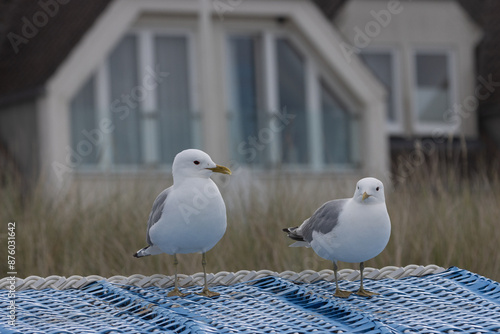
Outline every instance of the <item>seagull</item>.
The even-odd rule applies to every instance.
[[[339,199],[326,202],[298,227],[283,228],[288,237],[297,241],[289,247],[312,247],[316,254],[325,259],[333,262],[336,288],[334,296],[346,298],[352,293],[339,289],[337,274],[338,268],[337,261],[359,263],[361,277],[359,290],[355,293],[360,296],[367,297],[379,294],[363,289],[363,278],[364,262],[375,257],[383,251],[389,241],[391,229],[390,218],[386,207],[383,182],[371,176],[358,181],[353,197],[348,199]]]
[[[207,153],[196,149],[187,149],[177,154],[174,159],[172,168],[173,180],[173,185],[160,193],[154,201],[148,221],[146,238],[148,245],[135,253],[134,257],[141,257],[166,253],[174,256],[175,276],[175,287],[167,295],[182,297],[188,295],[179,291],[177,277],[177,254],[196,253],[202,252],[202,263],[205,282],[203,290],[197,294],[211,298],[220,294],[208,289],[206,274],[206,252],[215,246],[225,233],[226,229],[226,209],[224,201],[217,186],[210,177],[213,173],[232,174],[229,168],[215,164]]]

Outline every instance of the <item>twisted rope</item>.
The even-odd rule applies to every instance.
[[[105,280],[111,283],[144,287],[156,286],[162,288],[174,286],[174,276],[169,276],[157,274],[150,276],[146,276],[139,274],[135,274],[128,277],[124,276],[113,276],[109,278],[93,275],[84,277],[76,275],[68,277],[52,275],[45,278],[37,276],[30,276],[24,279],[15,277],[15,291],[31,289],[39,290],[49,288],[60,290],[69,289],[79,289],[95,281]],[[319,280],[334,281],[334,274],[332,270],[325,269],[318,272],[311,270],[306,270],[299,273],[291,271],[286,271],[279,273],[268,270],[253,271],[243,270],[234,273],[223,271],[213,274],[207,274],[207,280],[209,285],[230,285],[269,276],[274,276],[298,282],[311,283]],[[417,265],[409,265],[405,267],[388,266],[380,269],[368,267],[364,268],[364,278],[377,279],[390,278],[397,279],[410,276],[421,276],[445,271],[445,269],[436,265],[421,266]],[[202,272],[191,275],[179,274],[179,286],[185,287],[205,284]],[[359,270],[343,269],[338,272],[339,280],[353,281],[360,278]],[[11,289],[12,279],[7,277],[0,279],[0,289]]]

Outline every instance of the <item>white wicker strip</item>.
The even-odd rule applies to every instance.
[[[31,289],[39,290],[49,288],[61,290],[68,289],[78,289],[94,281],[105,280],[112,283],[142,287],[154,286],[163,288],[174,286],[174,276],[168,276],[157,274],[150,276],[146,276],[139,274],[135,274],[128,277],[124,276],[115,276],[107,278],[96,275],[84,277],[76,275],[68,277],[54,275],[44,278],[37,276],[30,276],[24,279],[15,278],[15,287],[17,291]],[[275,276],[295,281],[309,283],[319,280],[334,281],[334,272],[326,269],[318,272],[311,270],[305,270],[299,273],[291,271],[286,271],[279,273],[268,270],[253,271],[243,270],[236,272],[230,272],[222,271],[215,274],[206,274],[209,285],[230,285],[269,276]],[[379,269],[366,267],[364,273],[366,278],[375,279],[390,278],[397,279],[410,276],[421,276],[433,273],[439,273],[446,270],[436,265],[421,266],[417,265],[409,265],[405,267],[390,266]],[[202,272],[191,275],[179,274],[179,286],[184,287],[204,284]],[[354,281],[360,278],[359,270],[343,269],[338,272],[340,280]],[[0,289],[10,289],[12,279],[7,277],[0,279]]]

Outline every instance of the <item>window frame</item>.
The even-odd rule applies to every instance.
[[[318,84],[319,90],[319,100],[320,106],[319,113],[323,115],[324,111],[322,108],[322,89],[326,90],[326,93],[330,95],[330,98],[333,98],[338,105],[342,107],[343,111],[349,114],[348,116],[350,121],[348,130],[349,142],[347,142],[349,162],[343,163],[326,163],[324,159],[323,162],[324,166],[330,166],[330,169],[334,168],[337,170],[341,169],[348,170],[354,167],[360,167],[360,141],[359,137],[360,125],[360,112],[352,112],[352,108],[345,104],[345,101],[340,98],[338,92],[332,89],[332,85],[328,83],[324,76],[320,76]],[[321,138],[319,138],[323,147],[324,132],[322,124],[321,127]],[[322,146],[322,151],[321,153],[323,157],[326,152]],[[325,122],[322,118],[320,122]]]
[[[112,131],[108,133],[103,133],[102,143],[99,148],[102,152],[102,156],[96,164],[82,164],[77,167],[76,172],[93,173],[109,172],[118,173],[134,173],[148,168],[152,168],[157,171],[171,171],[171,164],[160,163],[159,138],[158,102],[157,98],[158,90],[155,86],[154,90],[149,91],[144,100],[137,101],[141,116],[140,134],[142,141],[142,148],[141,161],[136,164],[125,164],[113,163]],[[186,45],[188,57],[188,72],[189,101],[191,116],[191,125],[192,131],[191,142],[193,147],[202,144],[201,115],[199,105],[199,93],[196,88],[197,75],[195,32],[190,28],[150,27],[132,27],[125,32],[116,43],[118,44],[125,36],[135,36],[137,40],[137,60],[136,68],[138,75],[138,85],[142,87],[142,82],[147,72],[146,68],[155,69],[156,61],[154,41],[156,37],[167,36],[181,36],[186,38]],[[109,61],[109,55],[104,59],[89,78],[94,77],[94,108],[96,123],[94,129],[98,128],[100,121],[104,119],[112,119],[112,102],[120,97],[111,97]]]
[[[453,122],[447,121],[443,118],[443,121],[427,121],[419,119],[418,110],[418,103],[417,94],[418,86],[416,61],[417,55],[442,55],[446,56],[449,85],[448,92],[449,105],[447,109],[443,111],[443,115],[455,105],[458,94],[457,89],[456,51],[451,47],[431,47],[428,46],[424,47],[413,47],[409,56],[409,66],[411,85],[411,92],[410,96],[411,102],[411,122],[413,132],[418,135],[433,135],[437,130],[454,133],[458,130],[459,126]]]
[[[230,128],[228,132],[231,140],[235,138],[234,132],[238,130],[232,127],[238,126],[233,124],[234,121],[240,121],[240,115],[235,114],[238,112],[235,108],[236,89],[232,83],[234,74],[231,70],[235,66],[232,51],[231,41],[236,38],[249,38],[255,41],[257,40],[259,45],[254,49],[254,53],[255,69],[263,73],[255,73],[255,94],[260,103],[256,103],[257,107],[257,124],[265,123],[272,116],[267,107],[267,93],[263,87],[266,82],[263,68],[266,66],[264,40],[259,31],[245,32],[247,31],[235,31],[225,36],[224,44],[226,61],[225,71],[226,91],[226,113]],[[235,161],[233,154],[238,150],[238,144],[236,148],[230,147],[229,156]],[[268,162],[268,156],[260,164]],[[258,152],[257,156],[262,157],[262,153]],[[250,165],[258,165],[260,163],[254,164],[250,163]],[[241,138],[244,142],[247,138]],[[249,164],[244,162],[245,166]]]
[[[307,149],[309,162],[305,164],[282,163],[280,159],[282,153],[281,148],[281,138],[279,134],[275,134],[269,145],[269,156],[264,160],[269,162],[271,166],[282,168],[289,171],[328,172],[351,172],[361,167],[360,156],[360,140],[349,139],[353,142],[348,145],[353,148],[350,155],[353,162],[342,164],[337,163],[329,164],[324,162],[323,137],[323,132],[321,124],[321,82],[339,98],[342,105],[346,106],[347,110],[358,123],[355,128],[360,128],[360,106],[356,105],[355,99],[343,96],[351,96],[334,77],[326,65],[300,37],[288,30],[268,27],[257,28],[247,25],[241,26],[234,24],[226,27],[223,34],[226,60],[227,64],[231,62],[230,57],[229,41],[232,36],[256,36],[261,39],[262,49],[262,69],[264,73],[256,76],[263,80],[263,107],[269,114],[269,121],[276,112],[281,112],[279,105],[278,80],[278,71],[276,62],[277,50],[277,39],[286,38],[304,59],[306,112],[308,137]],[[226,108],[229,116],[232,111],[231,100],[231,90],[229,86],[231,74],[229,68],[225,66],[225,76]],[[261,165],[253,165],[253,168],[260,169],[265,168]]]
[[[187,77],[189,90],[188,101],[190,107],[191,147],[201,147],[203,140],[203,135],[201,123],[202,115],[199,105],[199,92],[197,89],[198,73],[196,57],[197,51],[196,38],[196,34],[193,29],[185,28],[177,28],[156,27],[152,28],[136,28],[133,30],[143,31],[147,31],[152,35],[153,47],[150,51],[154,60],[154,64],[150,67],[154,68],[157,63],[155,58],[154,41],[155,37],[167,37],[172,36],[177,37],[181,36],[186,38],[186,46],[188,75]],[[157,165],[159,169],[166,170],[171,170],[171,164],[167,164],[158,162]],[[156,112],[158,112],[158,102],[155,96]],[[157,94],[159,90],[154,90],[155,94]],[[168,80],[168,76],[164,79]],[[157,153],[160,154],[159,150]]]
[[[395,119],[393,122],[386,117],[386,125],[389,135],[396,135],[403,134],[405,129],[404,124],[403,99],[404,90],[403,88],[401,54],[400,49],[394,46],[370,46],[362,50],[361,49],[361,54],[390,54],[392,61],[391,60],[392,80],[393,84],[392,91],[393,92],[392,101],[394,107]],[[372,71],[369,66],[365,64],[363,60],[361,59],[367,68]],[[372,74],[376,77],[375,73]]]

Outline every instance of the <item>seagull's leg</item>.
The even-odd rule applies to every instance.
[[[338,267],[336,261],[333,261],[333,266],[335,279],[336,289],[334,296],[337,297],[346,298],[350,296],[351,292],[343,290],[342,290],[339,288],[337,272],[338,271]]]
[[[206,265],[207,263],[206,258],[206,254],[204,251],[202,254],[202,263],[204,275],[204,286],[203,290],[199,293],[196,293],[199,295],[208,297],[212,297],[219,296],[220,294],[216,292],[210,291],[208,288],[206,272]]]
[[[368,291],[364,289],[363,284],[363,276],[364,266],[364,262],[361,262],[360,265],[360,273],[361,277],[360,282],[360,287],[358,291],[356,293],[357,295],[365,297],[370,297],[376,295],[380,295],[377,293]]]
[[[175,296],[182,297],[189,295],[187,293],[183,293],[179,290],[178,285],[177,271],[178,261],[175,253],[174,256],[174,264],[175,268],[174,285],[174,289],[167,294],[168,298],[169,297]]]

